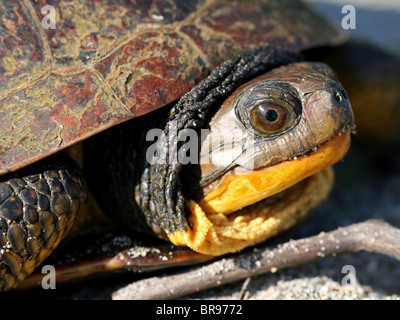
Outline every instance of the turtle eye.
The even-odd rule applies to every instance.
[[[251,122],[253,127],[259,132],[263,134],[268,134],[275,133],[290,126],[292,118],[292,112],[290,106],[282,101],[272,101],[270,102],[264,102],[254,107],[251,112]]]

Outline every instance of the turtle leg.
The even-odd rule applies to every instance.
[[[80,208],[85,201],[87,195],[85,182],[77,165],[65,155],[57,154],[16,172],[1,177],[0,184],[0,291],[4,291],[14,286],[34,271],[61,241],[74,221]]]

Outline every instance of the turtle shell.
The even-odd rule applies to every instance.
[[[298,1],[249,0],[245,1],[199,0],[138,1],[116,0],[32,0],[0,0],[0,7],[0,127],[0,174],[15,170],[58,151],[114,125],[155,110],[175,100],[208,75],[211,69],[245,49],[267,43],[272,43],[296,49],[300,49],[343,42],[342,34],[304,4]]]

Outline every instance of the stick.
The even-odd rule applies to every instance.
[[[322,259],[328,257],[345,253],[362,251],[373,252],[388,255],[400,261],[400,230],[384,222],[376,220],[369,220],[364,222],[351,225],[326,233],[322,233],[316,236],[298,240],[293,240],[272,249],[267,247],[247,252],[220,260],[199,268],[173,275],[162,277],[154,277],[138,281],[118,290],[112,295],[112,299],[173,299],[196,292],[268,272],[276,272],[277,270]]]
[[[249,283],[250,283],[251,279],[251,277],[248,277],[244,282],[239,293],[238,301],[239,300],[246,300],[246,293],[248,293],[248,291],[246,291]]]

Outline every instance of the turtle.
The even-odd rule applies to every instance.
[[[206,255],[218,256],[238,251],[261,242],[293,226],[329,195],[333,182],[332,165],[344,157],[350,145],[350,137],[354,129],[354,118],[348,96],[333,70],[323,63],[302,61],[301,50],[344,42],[342,33],[301,1],[229,1],[219,0],[134,2],[99,0],[25,1],[0,1],[2,12],[0,46],[0,233],[0,290],[8,290],[20,282],[48,257],[66,235],[78,215],[85,215],[87,199],[93,201],[114,220],[140,233],[145,233]],[[48,27],[45,21],[54,23],[54,28]]]

